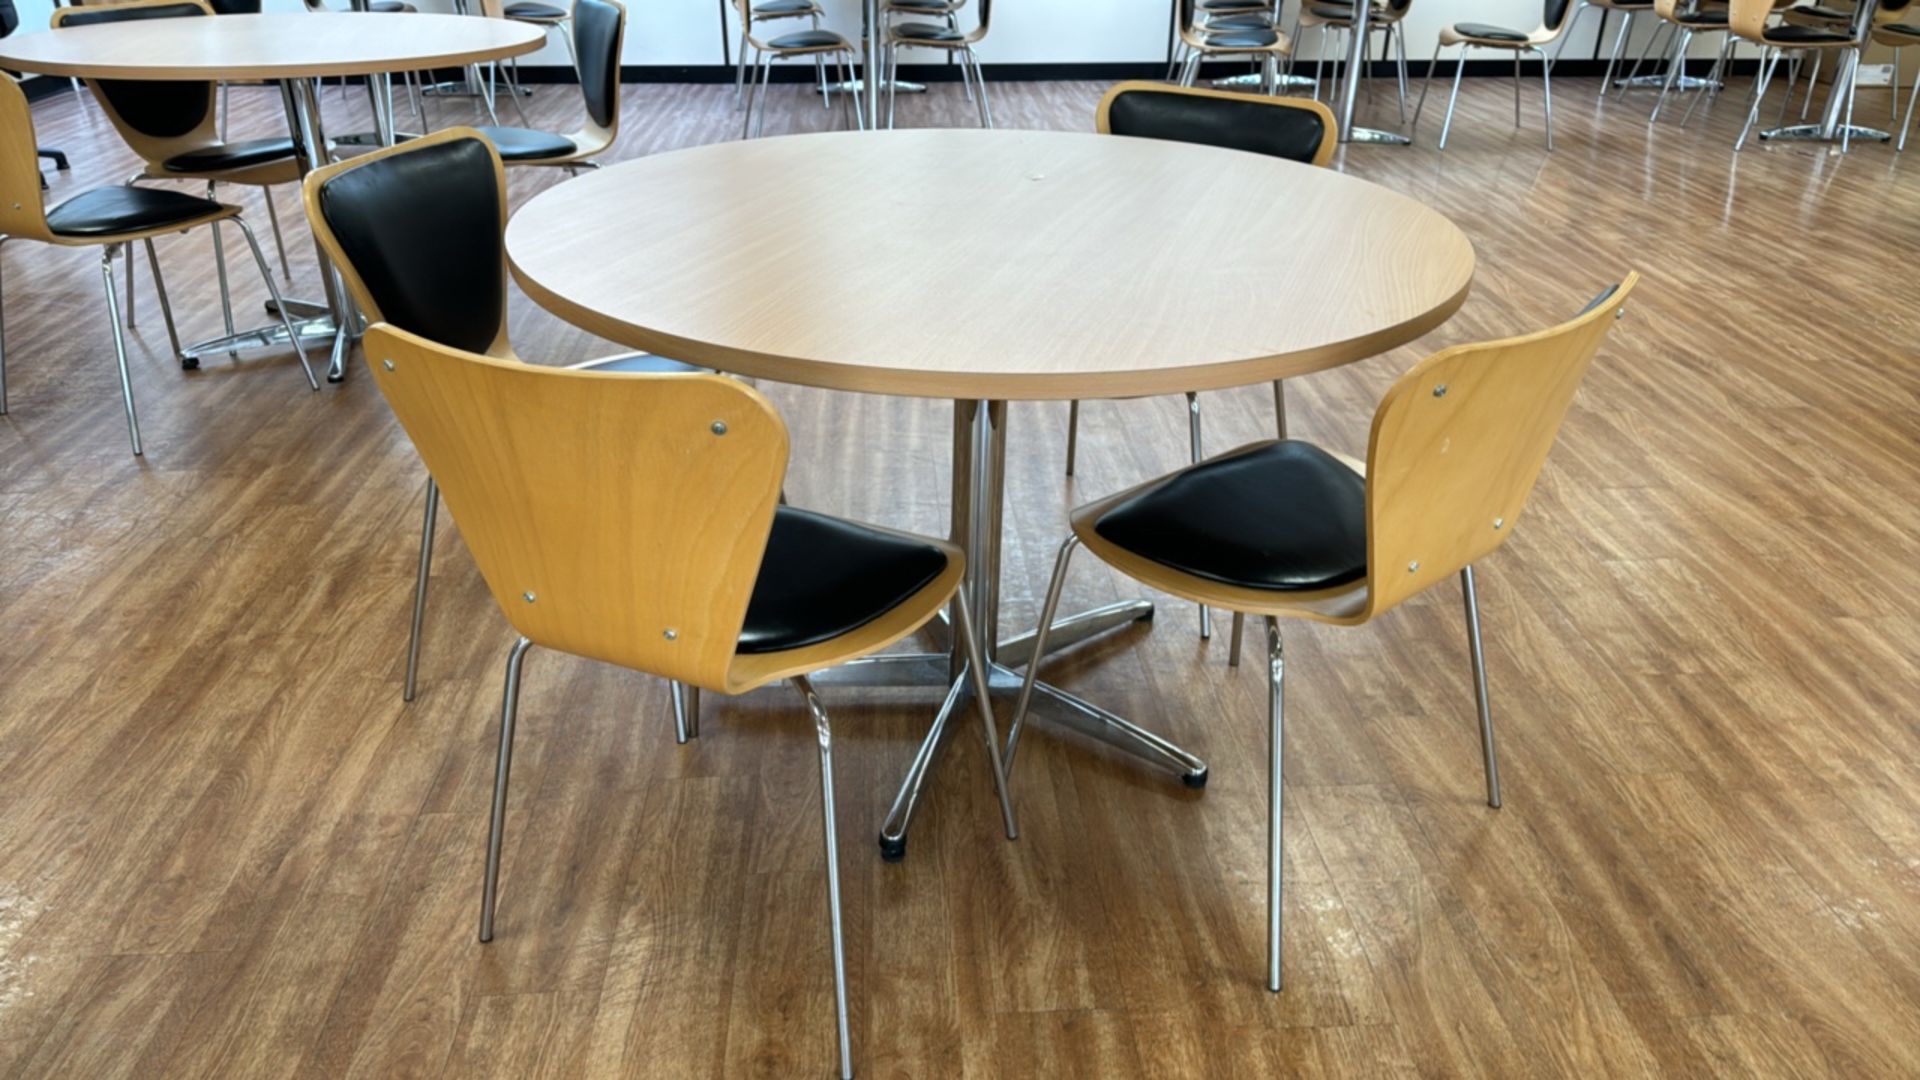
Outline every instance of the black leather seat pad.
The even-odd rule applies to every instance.
[[[847,47],[846,39],[834,32],[826,30],[806,30],[783,35],[769,41],[769,47],[776,49],[795,49],[837,47]]]
[[[1528,34],[1489,24],[1471,23],[1459,23],[1453,25],[1453,30],[1459,35],[1486,40],[1524,42],[1528,40]]]
[[[958,30],[942,25],[923,23],[904,23],[893,28],[896,38],[918,41],[948,42],[962,40],[963,36]]]
[[[937,547],[822,514],[781,505],[776,514],[737,646],[739,653],[766,653],[818,644],[862,627],[901,604],[947,569],[947,556]]]
[[[1676,15],[1676,21],[1691,27],[1714,27],[1725,28],[1728,24],[1729,13],[1725,8],[1696,10],[1691,12],[1681,12]]]
[[[1895,24],[1879,28],[1880,31],[1905,36],[1920,38],[1920,24]]]
[[[567,13],[564,9],[532,0],[520,0],[506,6],[502,11],[508,18],[525,19],[558,20],[567,18]]]
[[[1248,13],[1220,16],[1209,20],[1203,29],[1208,32],[1225,32],[1243,30],[1265,30],[1273,28],[1270,15],[1263,13]]]
[[[1204,39],[1206,45],[1217,48],[1261,48],[1278,43],[1278,34],[1271,29],[1253,28],[1252,29],[1232,30],[1221,33],[1207,33]]]
[[[1154,562],[1208,580],[1241,587],[1279,591],[1308,591],[1359,581],[1366,573],[1365,481],[1350,467],[1308,442],[1284,441],[1209,461],[1179,473],[1108,510],[1095,524],[1095,532],[1107,541]]]
[[[222,144],[188,152],[166,160],[162,167],[170,172],[197,173],[231,171],[275,162],[294,157],[294,147],[290,138],[264,138]]]
[[[1317,112],[1270,103],[1277,100],[1250,95],[1227,98],[1200,97],[1157,90],[1142,89],[1123,92],[1114,99],[1109,110],[1109,128],[1115,135],[1167,139],[1264,154],[1299,162],[1312,162],[1328,132]]]
[[[47,222],[52,233],[68,236],[99,236],[138,231],[191,221],[221,212],[225,208],[217,202],[166,189],[125,186],[97,188],[70,199],[46,213]]]
[[[1851,10],[1844,10],[1818,5],[1811,5],[1804,7],[1789,9],[1788,14],[1799,17],[1819,19],[1844,23],[1850,23],[1855,15]]]
[[[571,155],[578,149],[571,140],[558,134],[525,128],[483,126],[476,129],[494,144],[503,161],[524,161]]]
[[[816,10],[813,0],[766,0],[766,2],[754,5],[752,10],[755,15],[782,15],[805,14]]]
[[[1764,35],[1769,42],[1785,42],[1797,44],[1834,43],[1847,43],[1853,40],[1850,34],[1828,29],[1788,24],[1768,27]]]

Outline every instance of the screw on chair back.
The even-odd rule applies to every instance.
[[[146,161],[161,162],[219,141],[216,130],[215,83],[211,81],[112,79],[85,79],[87,85],[113,125],[131,149]],[[58,28],[152,19],[212,16],[215,10],[204,0],[129,0],[120,3],[58,8],[52,13],[51,26]]]
[[[5,141],[0,147],[0,236],[50,241],[53,236],[46,220],[31,110],[23,89],[11,76],[0,74],[0,139]]]
[[[770,530],[789,454],[786,426],[766,398],[736,379],[704,374],[614,374],[522,364],[449,348],[387,324],[376,324],[365,337],[366,351],[374,379],[442,490],[484,578],[512,628],[536,644],[710,689],[736,692],[733,668],[738,640]]]
[[[1529,335],[1449,348],[1421,362],[1396,381],[1379,406],[1372,426],[1367,462],[1368,617],[1378,614],[1490,554],[1512,534],[1579,384],[1639,276],[1631,273],[1567,323]]]
[[[316,170],[304,182],[303,199],[313,232],[369,321],[386,322],[457,349],[511,357],[507,333],[507,266],[503,237],[508,208],[503,164],[493,146],[473,128],[452,128]]]
[[[1186,142],[1252,152],[1320,166],[1328,165],[1337,147],[1337,126],[1331,110],[1323,103],[1302,98],[1287,98],[1172,85],[1148,81],[1125,81],[1111,88],[1099,104],[1095,123],[1100,133]]]

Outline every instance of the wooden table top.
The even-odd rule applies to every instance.
[[[1059,132],[916,130],[814,134],[718,144],[648,157],[565,182],[532,199],[510,220],[506,244],[517,280],[542,306],[612,341],[741,374],[834,389],[947,398],[1043,399],[1134,396],[1243,385],[1316,371],[1374,355],[1420,336],[1455,312],[1469,290],[1475,259],[1468,238],[1446,218],[1410,198],[1335,172],[1256,155],[1172,142]]]
[[[539,49],[545,34],[541,27],[488,18],[416,13],[295,13],[145,20],[64,28],[0,41],[0,67],[42,74],[96,78],[172,80],[269,79],[367,74],[454,66],[527,54]]]

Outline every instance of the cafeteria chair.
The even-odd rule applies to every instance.
[[[1278,92],[1281,62],[1291,56],[1291,39],[1272,24],[1271,16],[1253,13],[1254,23],[1244,23],[1245,13],[1236,17],[1202,18],[1197,7],[1199,0],[1179,0],[1176,9],[1176,38],[1184,58],[1179,85],[1191,87],[1196,82],[1202,63],[1208,59],[1236,56],[1247,57],[1260,67],[1264,90],[1270,95]]]
[[[1898,110],[1898,64],[1900,50],[1907,46],[1920,44],[1920,23],[1893,23],[1876,27],[1872,36],[1873,42],[1894,49],[1895,77],[1893,92],[1893,109]],[[1901,121],[1895,150],[1903,152],[1913,121],[1916,102],[1920,102],[1920,77],[1917,77],[1909,94],[1904,120]]]
[[[952,544],[781,505],[779,496],[788,461],[788,430],[769,400],[743,382],[713,374],[634,374],[546,368],[460,350],[382,323],[368,331],[365,350],[376,382],[457,515],[482,575],[516,637],[507,658],[478,937],[493,940],[513,741],[524,659],[534,644],[731,695],[787,680],[805,701],[818,747],[828,910],[841,1078],[853,1076],[839,882],[830,714],[809,675],[874,654],[919,629],[951,602],[972,679],[1006,835],[1017,839],[1017,825],[1006,787],[985,664],[962,585],[964,554]]]
[[[736,108],[744,107],[746,78],[748,71],[749,28],[753,24],[799,18],[810,19],[811,29],[818,30],[825,10],[814,0],[764,0],[760,3],[750,4],[742,23],[738,49],[735,57],[736,79]],[[826,84],[824,62],[816,58],[817,76],[822,88],[824,105]]]
[[[1268,2],[1261,0],[1196,0],[1193,15],[1194,21],[1203,29],[1217,31],[1258,29],[1276,29],[1284,1]],[[1174,20],[1173,46],[1166,78],[1170,82],[1178,82],[1190,52],[1179,32],[1180,11],[1176,4],[1173,8]],[[1298,28],[1298,15],[1294,26]]]
[[[476,129],[455,127],[315,170],[302,187],[306,214],[319,245],[340,274],[361,313],[370,321],[388,323],[452,347],[509,360],[516,358],[508,332],[504,231],[507,218],[507,188],[503,163],[494,147]],[[430,475],[426,485],[402,697],[410,703],[416,695],[439,501],[439,487]],[[578,369],[660,373],[705,370],[647,354],[628,354],[576,364]],[[672,687],[678,742],[699,735],[697,688]]]
[[[320,386],[290,321],[267,263],[239,208],[173,190],[122,186],[97,187],[74,196],[49,209],[44,204],[29,104],[21,87],[10,77],[0,79],[0,229],[0,249],[13,240],[37,241],[61,247],[101,247],[101,268],[132,454],[144,455],[113,274],[113,259],[118,256],[131,263],[134,243],[144,246],[174,356],[179,359],[181,350],[153,241],[155,237],[229,221],[240,228],[300,361],[311,390]],[[0,311],[0,414],[7,413],[4,318]]]
[[[1721,33],[1727,36],[1705,83],[1696,93],[1717,93],[1723,68],[1732,40],[1728,19],[1728,8],[1722,3],[1697,3],[1690,0],[1655,0],[1655,14],[1674,29],[1668,48],[1665,78],[1648,122],[1656,122],[1668,98],[1677,86],[1681,86],[1690,47],[1695,37],[1702,34]]]
[[[1160,84],[1147,81],[1128,81],[1113,86],[1101,100],[1095,119],[1098,133],[1194,143],[1267,155],[1321,167],[1329,166],[1337,146],[1337,126],[1331,109],[1317,101]],[[1196,463],[1203,458],[1201,405],[1197,392],[1186,394],[1191,458]],[[1075,469],[1080,402],[1072,400],[1069,407],[1065,473],[1072,477]],[[1284,383],[1273,381],[1277,432],[1283,439],[1287,433]],[[1199,613],[1201,638],[1211,638],[1211,617],[1203,604]]]
[[[94,98],[125,143],[145,164],[132,180],[204,180],[209,200],[220,183],[260,187],[284,275],[288,273],[288,262],[271,187],[299,181],[299,174],[293,141],[285,135],[228,142],[218,132],[217,83],[199,81],[96,79],[84,80]],[[50,22],[55,29],[135,20],[211,16],[216,13],[206,0],[128,0],[114,4],[56,8]],[[212,228],[216,272],[227,336],[235,333],[222,232],[217,223]],[[127,260],[129,318],[136,300],[132,293],[132,260]]]
[[[947,22],[883,22],[884,66],[888,73],[896,71],[898,50],[903,47],[943,50],[959,62],[963,81],[975,103],[982,128],[990,129],[994,126],[982,67],[974,47],[990,33],[993,0],[979,0],[978,22],[973,30],[964,32]],[[893,129],[897,79],[889,76],[885,81],[887,91],[886,126]]]
[[[620,59],[627,19],[626,8],[616,0],[575,0],[569,32],[587,118],[582,129],[567,135],[521,127],[484,126],[477,129],[492,143],[502,159],[510,165],[598,168],[599,163],[589,160],[611,147],[617,137],[620,107]],[[517,95],[512,79],[508,89]]]
[[[1302,5],[1296,25],[1302,29],[1317,29],[1320,35],[1316,52],[1313,98],[1319,100],[1322,67],[1329,56],[1336,60],[1337,70],[1345,66],[1338,60],[1346,55],[1346,50],[1338,45],[1336,36],[1333,50],[1328,49],[1329,31],[1351,34],[1355,11],[1349,3],[1309,2]],[[1395,50],[1397,94],[1400,123],[1405,124],[1408,83],[1408,65],[1404,36],[1404,21],[1413,0],[1387,0],[1371,9],[1369,35],[1375,32],[1384,34],[1387,45]],[[1360,73],[1363,78],[1370,78],[1364,65]]]
[[[1114,569],[1156,590],[1265,618],[1269,669],[1267,988],[1282,990],[1283,666],[1280,620],[1297,618],[1338,626],[1360,626],[1450,576],[1461,579],[1489,807],[1502,805],[1473,567],[1510,537],[1583,375],[1638,279],[1631,273],[1566,324],[1523,336],[1449,348],[1416,365],[1393,383],[1374,415],[1364,468],[1308,442],[1288,439],[1251,444],[1072,511],[1071,533],[1060,546],[1032,646],[1042,658],[1072,553],[1081,546]],[[1028,665],[1002,760],[1009,779],[1039,663]]]
[[[1742,149],[1758,118],[1769,85],[1783,55],[1790,51],[1801,53],[1857,48],[1857,44],[1849,30],[1820,25],[1788,22],[1771,23],[1775,10],[1774,0],[1731,0],[1728,15],[1731,36],[1761,46],[1760,69],[1755,82],[1746,119],[1735,142],[1736,153]],[[1850,86],[1847,110],[1850,118],[1852,104]]]
[[[1530,51],[1541,56],[1546,145],[1549,151],[1553,150],[1550,72],[1551,66],[1545,48],[1561,36],[1567,28],[1573,0],[1544,0],[1541,24],[1532,31],[1519,31],[1495,25],[1475,22],[1453,23],[1442,28],[1414,115],[1413,126],[1417,128],[1441,49],[1458,45],[1460,51],[1438,147],[1445,150],[1468,51],[1475,48],[1513,52],[1514,61],[1516,129],[1521,125],[1522,56]]]
[[[1608,12],[1618,12],[1622,16],[1601,82],[1600,99],[1604,100],[1619,64],[1636,16],[1653,12],[1653,0],[1575,0],[1575,7],[1568,19],[1567,30],[1554,54],[1553,63],[1558,63],[1582,16],[1589,9],[1599,10],[1601,16],[1603,33]]]
[[[820,76],[824,81],[825,63],[831,57],[838,71],[837,78],[847,89],[854,116],[850,126],[864,129],[864,117],[857,74],[857,50],[847,39],[835,32],[817,27],[768,38],[757,37],[752,28],[750,0],[733,0],[734,11],[744,27],[743,40],[753,51],[756,76],[748,87],[741,138],[756,136],[764,127],[767,94],[774,60],[812,59]],[[823,80],[821,89],[824,96],[832,92]],[[756,127],[756,108],[759,122]]]

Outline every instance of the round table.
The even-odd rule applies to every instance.
[[[625,345],[753,377],[831,389],[954,399],[953,538],[969,552],[968,594],[982,627],[996,628],[1006,401],[1141,396],[1248,385],[1340,366],[1410,342],[1449,317],[1467,297],[1475,264],[1471,244],[1454,224],[1420,203],[1350,176],[1272,158],[1182,143],[1054,132],[922,130],[817,134],[728,143],[657,155],[568,181],[532,199],[509,221],[506,244],[516,281],[538,302],[573,323]],[[848,668],[842,677],[891,684],[937,681],[949,695],[882,830],[882,850],[896,857],[949,718],[968,689],[957,648],[948,653],[896,655]],[[1191,754],[1099,707],[1041,683],[1040,691],[1067,724],[1201,784],[1207,767]],[[1152,613],[1149,602],[1134,600],[1059,620],[1048,643],[1060,647]],[[994,686],[1012,690],[1031,649],[1031,635],[985,643]]]
[[[381,144],[394,140],[388,80],[392,72],[461,66],[536,52],[545,38],[542,28],[503,20],[427,14],[308,13],[148,19],[63,28],[0,41],[0,69],[91,79],[204,81],[273,80],[280,84],[301,176],[323,162],[326,143],[313,80],[323,76],[366,76]],[[333,340],[329,379],[342,379],[353,324],[346,295],[321,251],[320,262],[328,303],[287,302],[304,318],[297,324],[302,335]],[[190,357],[287,341],[284,329],[278,324],[190,346],[184,353]]]

